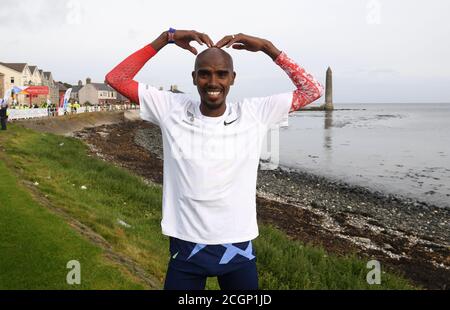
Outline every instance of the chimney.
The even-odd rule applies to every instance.
[[[78,86],[82,86],[83,85],[81,80],[78,81]]]
[[[86,78],[86,84],[91,84],[91,78],[87,77],[89,78]]]

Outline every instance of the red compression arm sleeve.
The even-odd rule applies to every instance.
[[[123,61],[107,74],[105,78],[108,84],[124,96],[128,98],[133,102],[139,104],[138,86],[138,82],[133,80],[133,79],[146,63],[150,59],[157,53],[153,47],[150,44],[134,53]]]
[[[275,59],[275,63],[279,65],[288,75],[296,87],[296,89],[293,94],[293,98],[291,107],[290,112],[296,111],[321,97],[323,94],[324,88],[312,75],[307,72],[293,61],[283,52]]]

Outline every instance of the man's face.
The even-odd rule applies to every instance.
[[[208,109],[213,110],[220,108],[224,104],[231,85],[233,85],[236,74],[233,70],[233,65],[231,57],[224,52],[217,48],[211,48],[198,55],[195,66],[195,71],[192,72],[193,82],[197,87],[202,102]]]

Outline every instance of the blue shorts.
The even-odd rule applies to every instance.
[[[258,289],[258,277],[256,267],[256,258],[251,241],[239,243],[215,245],[210,245],[198,244],[170,237],[170,250],[171,256],[166,277],[164,288],[171,290],[190,290],[188,289],[200,290],[204,289],[207,277],[217,277],[221,289],[230,290],[247,290]]]

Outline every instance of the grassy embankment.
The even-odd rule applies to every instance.
[[[82,268],[82,288],[148,288],[127,272],[124,267],[117,266],[102,255],[102,249],[83,238],[67,224],[67,220],[51,211],[38,200],[24,184],[34,184],[38,192],[52,208],[62,210],[65,214],[87,226],[107,240],[115,252],[130,257],[148,273],[155,276],[161,288],[169,257],[167,237],[162,236],[160,229],[161,207],[161,186],[148,186],[138,177],[121,168],[89,156],[85,145],[76,139],[31,131],[12,124],[8,131],[0,134],[0,247],[0,288],[67,288],[65,263],[71,259],[79,259]],[[355,256],[339,257],[329,254],[321,249],[290,240],[280,231],[272,227],[261,225],[260,236],[255,242],[260,274],[260,287],[266,289],[407,289],[412,287],[407,281],[388,272],[382,274],[382,285],[368,285],[366,281],[366,263]],[[207,287],[211,289],[219,288],[215,279],[209,279]],[[132,227],[125,227],[119,224],[118,219],[128,223]]]

